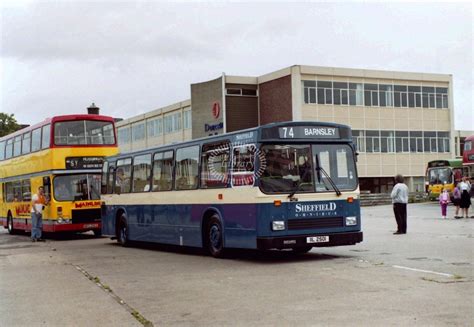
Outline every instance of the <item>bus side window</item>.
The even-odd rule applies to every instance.
[[[227,187],[229,179],[230,146],[229,141],[222,142],[203,145],[201,159],[201,188],[210,188]]]
[[[106,188],[106,192],[107,194],[111,194],[114,193],[114,179],[115,167],[114,165],[110,165],[108,169],[107,182]]]
[[[115,175],[115,189],[114,193],[120,194],[121,193],[130,193],[131,189],[131,182],[132,162],[132,158],[127,158],[125,159],[121,159],[117,161],[117,167]]]
[[[189,146],[191,147],[182,148],[177,150],[176,157],[175,182],[176,183],[175,188],[177,190],[196,189],[198,185],[198,180],[199,152],[199,146]]]
[[[152,191],[168,191],[172,189],[173,183],[174,156],[173,151],[166,151],[166,152],[155,153],[153,160],[153,176]]]
[[[133,184],[132,186],[133,192],[148,192],[150,189],[151,165],[151,154],[147,154],[143,155],[134,157],[133,166]]]

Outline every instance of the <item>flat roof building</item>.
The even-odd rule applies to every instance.
[[[358,171],[362,190],[369,190],[373,192],[388,192],[393,185],[393,176],[399,173],[404,175],[411,191],[423,191],[426,165],[429,160],[454,158],[454,128],[452,86],[452,75],[306,66],[296,65],[258,77],[220,75],[217,79],[191,85],[191,99],[118,122],[117,127],[120,150],[124,152],[243,129],[274,122],[289,121],[311,121],[334,122],[351,126],[358,151]]]

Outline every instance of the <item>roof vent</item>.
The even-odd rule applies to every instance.
[[[100,108],[96,106],[95,107],[95,103],[92,103],[91,106],[90,105],[87,109],[89,115],[90,114],[98,115],[99,113]]]

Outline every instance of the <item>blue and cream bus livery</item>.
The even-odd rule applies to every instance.
[[[358,179],[355,161],[355,151],[350,128],[343,125],[318,122],[286,122],[271,124],[236,132],[109,157],[103,166],[102,189],[102,233],[118,240],[123,245],[127,245],[132,241],[142,241],[205,248],[215,257],[223,256],[227,248],[268,249],[291,249],[296,253],[306,253],[313,247],[352,245],[362,241]]]

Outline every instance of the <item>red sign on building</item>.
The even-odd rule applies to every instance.
[[[214,102],[212,108],[212,114],[215,119],[219,118],[220,114],[220,106],[219,102]]]

